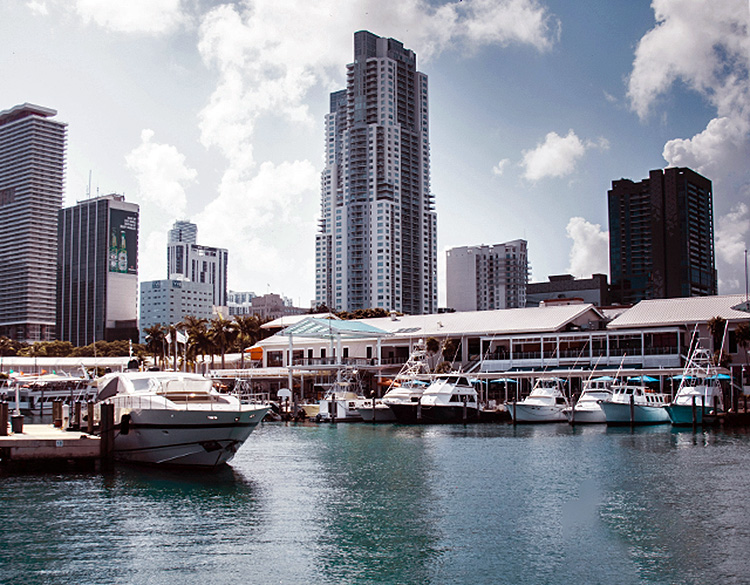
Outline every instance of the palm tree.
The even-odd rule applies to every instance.
[[[162,365],[164,362],[164,343],[166,335],[166,329],[159,323],[145,329],[146,348],[152,353],[154,358],[154,364],[158,365],[157,356],[159,352],[161,352],[162,358]]]
[[[225,319],[221,315],[211,320],[210,327],[210,336],[215,344],[219,349],[221,353],[221,366],[223,370],[225,366],[225,355],[227,347],[230,347],[236,338],[238,332],[235,325],[231,320]]]
[[[241,355],[241,361],[240,368],[244,370],[244,357],[245,349],[254,345],[262,336],[261,321],[256,315],[236,315],[234,322],[237,332],[237,342]]]
[[[194,363],[199,351],[202,358],[202,362],[204,361],[205,353],[211,346],[207,328],[208,319],[202,318],[198,318],[191,315],[186,315],[178,325],[180,328],[185,330],[188,340],[188,355],[192,357]]]

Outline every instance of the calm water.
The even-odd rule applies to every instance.
[[[665,426],[638,430],[552,426],[481,425],[437,427],[267,424],[256,431],[227,469],[209,475],[118,466],[111,474],[87,473],[0,475],[2,546],[0,550],[0,584],[145,584],[436,584],[726,584],[750,582],[750,437],[747,433],[674,431]]]

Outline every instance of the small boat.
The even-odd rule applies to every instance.
[[[723,393],[720,382],[720,375],[712,363],[712,357],[710,352],[696,344],[680,377],[680,383],[677,391],[672,401],[665,407],[673,426],[684,426],[696,424],[702,424],[709,421],[714,422],[717,415],[723,413]]]
[[[15,375],[8,380],[8,386],[5,390],[9,398],[15,399],[15,389],[18,385],[21,395],[27,399],[20,402],[21,411],[26,414],[41,415],[52,414],[54,403],[60,401],[71,406],[76,402],[84,402],[93,401],[96,396],[96,389],[91,380],[88,376],[75,377],[56,374]]]
[[[213,381],[198,374],[174,372],[122,372],[105,375],[97,381],[98,392],[97,405],[108,403],[114,405],[115,424],[114,459],[128,462],[149,464],[191,466],[213,468],[229,461],[269,410],[269,404],[242,404],[236,394],[220,394],[213,386]]]
[[[665,408],[667,401],[666,395],[655,392],[645,385],[629,383],[613,386],[613,393],[611,398],[600,403],[605,415],[607,425],[636,425],[663,424],[669,422],[669,416]]]
[[[563,391],[564,380],[554,377],[540,377],[536,381],[531,393],[520,402],[505,403],[509,413],[514,422],[521,423],[532,423],[563,422],[567,420],[563,410],[570,405]]]
[[[454,423],[477,422],[479,418],[479,408],[477,391],[465,375],[455,373],[438,375],[416,401],[405,401],[401,402],[391,401],[388,404],[399,423],[413,424],[422,423]]]
[[[336,381],[329,387],[324,396],[319,402],[319,410],[314,419],[319,422],[361,422],[363,418],[357,409],[358,404],[365,400],[357,378],[357,371],[346,369],[338,372]]]
[[[578,400],[574,406],[564,408],[563,411],[566,417],[571,424],[589,424],[606,423],[606,417],[601,407],[600,402],[611,399],[613,394],[612,387],[615,379],[609,376],[603,376],[598,378],[587,380],[584,384],[584,388]]]

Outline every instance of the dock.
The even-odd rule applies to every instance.
[[[66,431],[51,425],[36,424],[32,425],[24,425],[21,433],[11,433],[6,436],[0,436],[0,460],[3,464],[16,463],[40,463],[77,464],[89,462],[95,465],[101,458],[102,451],[100,437],[77,431]]]

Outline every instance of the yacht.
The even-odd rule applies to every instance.
[[[419,423],[451,423],[474,422],[479,421],[479,408],[477,392],[465,375],[452,373],[448,374],[436,375],[432,382],[415,401],[389,401],[388,406],[394,412],[397,422],[410,424]]]
[[[714,418],[723,411],[723,393],[719,379],[719,375],[712,363],[712,357],[710,352],[696,344],[680,377],[680,383],[677,391],[671,402],[666,406],[666,410],[673,425],[678,426],[698,424],[704,424],[704,414]]]
[[[323,397],[319,402],[319,410],[314,419],[319,422],[361,422],[363,419],[357,408],[358,404],[366,400],[358,383],[356,370],[339,370],[336,381],[328,388]]]
[[[563,411],[566,417],[571,424],[583,424],[606,423],[606,417],[599,402],[611,399],[613,394],[612,387],[615,379],[609,376],[603,376],[591,380],[587,380],[584,384],[584,388],[578,400],[574,406],[564,408]]]
[[[14,402],[15,398],[15,388],[18,387],[20,395],[26,399],[20,401],[20,409],[24,414],[39,415],[46,415],[52,413],[54,402],[61,401],[71,406],[76,402],[84,402],[93,401],[96,396],[96,389],[91,380],[88,376],[75,377],[56,374],[17,375],[9,379],[5,392]]]
[[[193,466],[213,468],[229,461],[269,410],[267,404],[242,404],[235,394],[220,394],[213,386],[213,381],[198,374],[174,372],[123,372],[105,375],[97,381],[97,404],[109,403],[114,405],[115,424],[114,457],[118,460],[137,463]]]
[[[607,425],[636,425],[661,424],[669,422],[669,416],[665,408],[667,401],[666,395],[656,392],[644,385],[630,383],[613,386],[613,393],[611,398],[600,403],[605,415]]]
[[[513,422],[524,423],[563,422],[567,420],[563,410],[570,405],[563,391],[564,380],[554,377],[540,377],[536,381],[531,393],[521,401],[517,402],[505,403]]]

